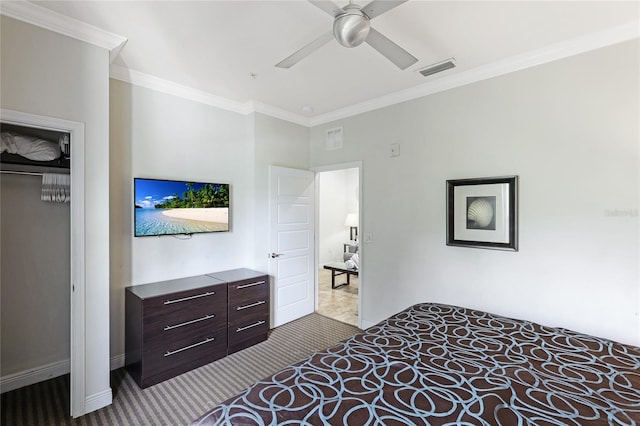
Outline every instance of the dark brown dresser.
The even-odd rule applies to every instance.
[[[258,343],[267,339],[269,328],[269,319],[270,301],[269,280],[268,276],[262,273],[248,269],[236,269],[206,275],[228,283],[228,353],[230,354]]]
[[[131,376],[142,389],[216,360],[267,339],[269,329],[269,280],[266,274],[247,269],[236,269],[203,275],[128,287],[125,292],[125,364]]]

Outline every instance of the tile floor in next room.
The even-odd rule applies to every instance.
[[[331,288],[331,271],[321,268],[318,277],[318,307],[317,312],[322,315],[326,316],[351,325],[358,326],[358,297],[359,281],[358,277],[350,276],[350,285],[334,289]],[[336,278],[336,284],[346,282],[346,276],[341,275]]]

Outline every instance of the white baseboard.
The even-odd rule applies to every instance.
[[[85,402],[85,414],[95,411],[99,409],[107,406],[111,404],[113,400],[112,395],[112,391],[110,387],[105,390],[101,392],[86,397]]]
[[[377,323],[372,322],[364,320],[362,320],[361,323],[361,329],[364,330],[377,324]]]
[[[110,370],[113,370],[124,367],[125,363],[125,354],[122,354],[111,357],[110,362]]]
[[[19,372],[0,377],[0,393],[4,393],[10,391],[63,375],[70,373],[70,360],[68,359]],[[125,362],[125,355],[122,354],[111,357],[110,362],[110,370],[114,370],[123,367]],[[94,396],[89,396],[87,400],[92,399],[93,401]],[[103,398],[101,395],[97,397],[99,400]]]
[[[53,363],[4,376],[0,377],[0,386],[1,394],[10,391],[46,380],[66,374],[70,373],[70,359]]]

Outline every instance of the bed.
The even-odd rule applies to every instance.
[[[532,322],[508,318],[472,309],[433,303],[415,305],[350,338],[260,381],[201,416],[193,425],[260,425],[264,424],[353,425],[377,424],[392,425],[640,425],[640,348],[559,328],[546,327]]]

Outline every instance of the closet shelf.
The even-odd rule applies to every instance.
[[[37,175],[41,175],[46,173],[70,174],[70,168],[55,167],[39,165],[29,164],[0,163],[0,173],[7,174],[16,174]]]
[[[18,171],[38,173],[52,173],[69,174],[71,149],[70,133],[40,128],[23,126],[15,124],[0,122],[0,133],[2,133],[2,151],[0,155],[0,170],[5,171]]]

